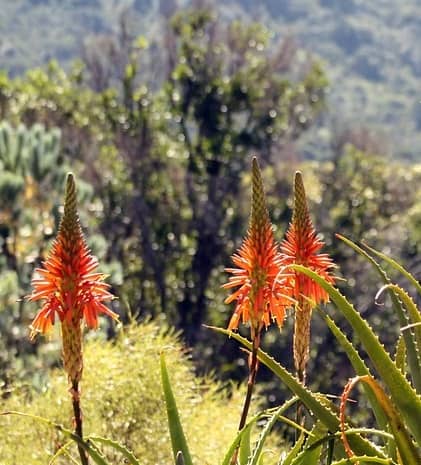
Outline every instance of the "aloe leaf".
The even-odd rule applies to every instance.
[[[326,427],[331,432],[339,431],[339,419],[332,409],[328,407],[330,403],[328,399],[323,396],[323,401],[316,395],[310,391],[305,387],[283,367],[267,354],[260,349],[258,349],[258,359],[273,372],[294,394],[298,396],[303,403]],[[382,453],[369,442],[355,434],[349,441],[355,451],[361,454],[377,456]],[[252,347],[251,342],[236,333],[220,328],[208,326],[211,329],[231,337],[239,342],[250,351]]]
[[[253,417],[241,431],[239,431],[231,444],[225,455],[223,460],[222,465],[230,465],[233,455],[241,441],[242,435],[243,435],[245,430],[248,426],[252,426],[262,415],[262,413],[259,413]]]
[[[317,421],[313,428],[309,437],[308,437],[303,449],[292,462],[291,465],[318,465],[323,447],[323,442],[325,442],[320,440],[330,435],[323,422]]]
[[[298,439],[285,457],[280,461],[278,465],[291,465],[292,461],[293,460],[294,460],[300,451],[304,442],[305,438],[305,434],[301,434]]]
[[[366,383],[372,389],[383,409],[387,417],[398,448],[400,457],[405,465],[419,465],[421,462],[421,456],[418,452],[410,436],[409,435],[399,411],[395,407],[378,382],[374,380],[374,378],[369,375],[360,377],[360,381]]]
[[[417,348],[418,354],[421,349],[421,314],[419,310],[414,302],[407,292],[399,286],[394,284],[388,284],[381,289],[389,289],[398,295],[401,300],[405,306],[411,319],[415,336],[415,341]],[[408,329],[410,328],[402,328],[402,332]],[[418,371],[421,371],[421,366],[418,366]]]
[[[280,406],[269,419],[265,425],[259,437],[249,461],[248,460],[247,465],[257,465],[262,452],[264,444],[267,438],[273,427],[278,420],[282,420],[287,423],[297,428],[302,430],[302,433],[310,434],[305,429],[296,423],[281,415],[286,409],[285,404]]]
[[[371,247],[363,241],[363,246],[372,253],[376,255],[386,262],[397,271],[403,275],[417,290],[417,291],[421,296],[421,285],[410,272],[409,272],[401,265],[393,259]]]
[[[291,465],[318,465],[320,460],[320,456],[322,451],[322,447],[320,444],[319,446],[310,448],[303,451],[292,461]]]
[[[361,376],[370,374],[368,367],[367,367],[357,351],[344,334],[335,323],[327,314],[320,310],[319,313],[320,314],[335,337],[347,355],[357,375]],[[385,415],[377,400],[376,396],[373,393],[368,387],[364,386],[364,389],[374,413],[379,428],[383,430],[387,429],[387,420]]]
[[[126,458],[125,463],[129,463],[133,465],[140,465],[140,463],[131,451],[129,451],[126,447],[119,443],[110,439],[96,436],[89,436],[89,440],[92,442],[99,442],[103,444],[111,447],[115,449],[122,454]]]
[[[327,430],[326,426],[322,422],[317,421],[312,430],[310,438],[308,437],[303,450],[291,464],[292,465],[306,465],[311,464],[318,465],[320,460],[321,455],[324,448],[326,451],[326,460],[323,462],[327,465],[330,465],[335,454],[342,458],[345,456],[345,451],[342,446],[340,431],[334,434]],[[339,439],[337,449],[335,453],[335,440]],[[354,436],[352,432],[350,436]],[[363,462],[361,465],[365,465]]]
[[[408,330],[404,334],[404,338],[407,350],[408,363],[415,388],[418,392],[421,392],[421,375],[419,354],[416,347],[415,342]],[[386,273],[379,263],[363,249],[345,237],[338,234],[336,236],[363,257],[367,259],[371,263],[385,285],[393,284]],[[396,295],[391,289],[387,289],[392,302],[393,308],[398,317],[400,326],[405,328],[409,322],[404,310],[403,306],[397,295]],[[386,260],[389,258],[364,244],[367,249]],[[400,265],[393,261],[395,265],[401,268]],[[406,270],[401,269],[406,273]]]
[[[324,312],[318,309],[319,313],[325,321],[327,325],[336,338],[348,357],[357,375],[361,376],[370,375],[370,371],[360,356],[358,352],[344,334],[330,317]],[[375,418],[380,430],[386,431],[388,428],[388,423],[387,418],[377,399],[377,398],[370,388],[364,384],[363,388],[372,408]],[[396,453],[396,449],[393,436],[387,436],[387,447],[389,455],[394,457]]]
[[[421,445],[421,429],[419,426],[419,420],[421,417],[421,399],[392,360],[389,355],[381,344],[378,338],[367,323],[341,293],[325,280],[312,270],[300,265],[290,265],[291,268],[308,276],[318,283],[321,287],[327,291],[331,299],[349,322],[360,339],[365,349],[376,369],[387,386],[393,400],[403,417],[417,442]]]
[[[172,390],[168,373],[166,366],[164,355],[162,352],[160,358],[161,377],[163,388],[167,411],[167,415],[171,440],[175,464],[177,465],[177,455],[180,451],[184,460],[184,465],[192,465],[192,462],[186,439],[184,433],[178,411],[174,395]]]
[[[251,434],[252,424],[249,424],[244,427],[244,430],[241,438],[239,452],[239,461],[240,465],[247,465],[249,458],[251,455],[251,447],[250,443],[251,439]]]
[[[347,465],[354,464],[358,465],[360,463],[370,463],[384,465],[398,465],[391,459],[386,459],[378,457],[360,456],[352,456],[354,457],[339,460],[331,463],[333,464],[330,465]]]
[[[340,431],[333,434],[328,434],[314,441],[308,448],[311,449],[319,447],[325,443],[328,443],[328,454],[326,464],[331,465],[338,462],[347,464],[347,458],[342,458],[346,455],[344,449],[342,448],[343,453],[341,455],[341,459],[337,458],[337,462],[333,462],[333,451],[332,445],[336,439],[339,440],[339,444],[342,445],[341,440],[342,434]],[[393,439],[394,436],[384,431],[368,428],[348,428],[344,433],[351,438],[351,437],[357,434],[369,434],[377,436],[382,436]],[[361,465],[365,465],[367,463],[377,463],[378,459],[382,463],[395,464],[395,461],[391,458],[387,458],[380,453],[376,456],[361,455],[360,458],[361,462],[357,462]],[[297,465],[294,461],[287,465]],[[279,465],[285,465],[282,461]],[[306,465],[308,464],[302,463],[302,465]]]
[[[241,438],[244,432],[244,427],[243,430],[239,431],[231,444],[224,457],[223,461],[221,465],[229,465],[232,457],[234,453],[241,441]],[[255,424],[258,420],[268,414],[268,411],[261,411],[249,420],[246,426],[251,426]],[[298,397],[294,396],[283,404],[283,408],[282,412],[286,410],[293,405],[299,400]],[[269,410],[272,411],[273,409]]]
[[[399,338],[396,346],[395,357],[395,362],[398,368],[404,373],[406,372],[406,349],[402,333]]]

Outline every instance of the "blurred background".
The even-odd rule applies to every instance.
[[[363,240],[401,261],[416,276],[420,277],[421,215],[421,8],[418,0],[346,0],[227,0],[223,1],[129,0],[0,0],[0,333],[0,378],[5,393],[14,382],[29,383],[41,389],[48,375],[44,368],[61,364],[58,338],[28,342],[28,327],[37,309],[23,298],[30,292],[31,273],[45,258],[58,226],[65,173],[72,169],[78,180],[81,220],[92,252],[97,255],[118,299],[112,303],[123,322],[153,318],[180,330],[199,374],[213,372],[221,380],[244,380],[247,370],[245,359],[235,343],[204,329],[203,324],[226,326],[233,308],[222,304],[227,293],[219,287],[228,280],[224,270],[246,231],[250,204],[250,156],[259,156],[277,239],[281,240],[291,217],[293,173],[299,168],[303,173],[313,219],[346,284],[344,291],[380,334],[387,347],[393,348],[398,334],[397,324],[388,305],[376,306],[373,300],[381,284],[366,263],[333,236],[338,232],[357,242]],[[339,392],[352,370],[332,348],[335,342],[319,317],[314,315],[312,352],[308,383],[320,391]],[[292,317],[281,331],[272,328],[264,338],[264,347],[291,369]],[[285,395],[263,369],[258,376],[265,381],[271,403]],[[103,321],[101,332],[110,339],[115,334],[111,323]]]

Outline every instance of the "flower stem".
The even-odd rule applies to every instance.
[[[239,424],[238,431],[242,430],[246,424],[246,422],[251,402],[252,395],[257,373],[258,369],[258,363],[257,352],[260,345],[260,333],[253,340],[252,353],[251,351],[249,362],[249,374],[245,399],[241,416]],[[231,460],[231,465],[236,465],[238,456],[239,446],[238,446],[235,451]]]
[[[72,403],[74,415],[75,427],[75,434],[79,436],[83,441],[83,435],[82,416],[80,404],[80,399],[79,382],[76,380],[72,380],[72,387],[70,391],[72,396]],[[78,449],[82,465],[89,465],[88,457],[83,447],[78,443]]]
[[[311,314],[312,310],[308,303],[300,299],[300,300],[295,312],[295,319],[293,343],[294,361],[297,378],[303,386],[306,384],[306,369],[309,358],[310,346],[310,336]],[[305,420],[303,403],[297,402],[296,419],[297,424],[303,426]],[[296,430],[296,441],[298,438],[298,430]]]

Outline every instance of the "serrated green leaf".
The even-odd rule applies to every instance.
[[[285,457],[282,461],[280,461],[278,465],[291,465],[293,458],[294,460],[300,451],[305,439],[305,435],[302,433],[299,437],[298,439]]]
[[[68,452],[67,450],[73,443],[72,439],[58,449],[54,455],[51,458],[48,463],[48,465],[53,465],[56,460],[62,455],[66,454],[69,459],[71,460],[71,462],[77,465],[79,464]]]
[[[419,355],[414,340],[409,332],[405,332],[404,335],[405,344],[407,349],[408,363],[415,389],[419,392],[421,392],[421,370],[419,369],[420,363]],[[387,274],[377,261],[364,250],[356,244],[338,233],[336,236],[360,255],[369,261],[377,272],[385,285],[392,284]],[[405,327],[408,325],[409,321],[405,313],[402,303],[394,292],[389,289],[388,292],[392,302],[393,309],[398,317],[400,326]],[[367,249],[384,259],[389,261],[389,258],[365,244],[364,245]],[[392,260],[391,260],[398,268],[403,268]],[[401,270],[407,273],[404,269]]]
[[[309,276],[327,291],[332,301],[345,317],[353,328],[360,339],[366,351],[380,376],[389,389],[392,398],[417,442],[421,445],[421,429],[419,426],[419,420],[421,417],[421,399],[392,360],[369,325],[338,290],[312,270],[300,265],[291,265],[290,268]]]
[[[399,451],[399,455],[402,461],[406,465],[419,465],[421,462],[421,456],[418,452],[407,430],[400,413],[396,408],[393,403],[378,382],[370,375],[366,375],[359,378],[360,381],[365,383],[372,389],[384,411],[387,417]]]
[[[177,455],[179,451],[181,451],[185,465],[192,465],[192,462],[186,439],[184,433],[179,415],[174,395],[172,390],[168,373],[166,366],[164,354],[162,353],[160,357],[161,378],[162,382],[165,400],[166,404],[168,421],[172,446],[174,458],[174,462],[177,464]]]
[[[383,465],[398,465],[391,459],[385,459],[377,457],[359,456],[355,456],[351,458],[342,459],[334,462],[333,461],[331,465],[346,465],[364,463],[371,463]]]
[[[291,465],[318,465],[320,460],[320,456],[323,448],[323,442],[319,440],[326,437],[329,435],[327,430],[321,421],[317,421],[313,428],[311,432],[311,437],[308,437],[303,449],[296,457],[292,462]]]
[[[264,427],[254,448],[251,456],[246,465],[257,465],[262,454],[264,444],[273,427],[278,420],[283,419],[286,423],[291,424],[298,429],[301,429],[303,433],[310,434],[306,431],[299,425],[280,415],[286,410],[285,404],[280,406],[268,420]]]
[[[349,341],[346,336],[329,316],[319,309],[319,314],[320,314],[335,337],[347,355],[357,375],[361,376],[370,374],[370,371],[360,356],[358,352]],[[364,389],[374,413],[379,428],[383,430],[387,429],[387,420],[383,411],[378,402],[376,397],[368,387],[364,385]]]
[[[404,276],[417,290],[421,296],[421,285],[416,278],[401,265],[393,259],[371,247],[363,241],[363,246],[372,253],[376,255],[389,264],[393,268]]]
[[[327,428],[331,432],[339,431],[339,417],[334,413],[333,408],[327,406],[332,404],[326,397],[312,393],[284,368],[271,357],[260,349],[258,349],[258,359],[273,372],[293,393],[297,395],[306,406]],[[354,450],[362,454],[377,456],[381,455],[378,449],[373,446],[370,442],[356,435],[349,440]],[[207,326],[211,329],[231,337],[239,342],[250,351],[252,347],[252,343],[238,334],[222,328],[213,327]],[[323,401],[319,400],[321,396]]]
[[[421,350],[421,314],[419,310],[414,302],[407,292],[399,286],[394,284],[389,284],[385,286],[384,285],[384,289],[389,289],[399,296],[406,308],[408,312],[410,319],[412,323],[413,330],[415,337],[415,342],[417,349],[418,355]],[[418,372],[421,372],[421,364],[418,367]],[[411,328],[406,328],[402,328],[403,332]]]
[[[406,347],[404,342],[403,335],[401,334],[396,345],[395,358],[395,362],[398,368],[404,373],[406,372]]]
[[[231,444],[224,457],[223,461],[221,465],[228,465],[231,463],[231,459],[234,453],[239,445],[241,441],[241,438],[244,433],[245,428],[244,428],[240,431],[239,431]],[[260,412],[257,414],[250,420],[249,421],[245,427],[254,425],[256,421],[258,421],[264,414],[264,412]]]
[[[239,452],[239,459],[240,465],[247,465],[249,458],[251,455],[251,443],[250,445],[251,438],[251,434],[252,424],[249,424],[245,426],[243,433],[241,437]]]

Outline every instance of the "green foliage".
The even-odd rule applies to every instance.
[[[15,127],[3,120],[0,124],[0,200],[2,207],[0,214],[0,244],[2,253],[0,261],[0,293],[3,305],[0,317],[0,329],[4,336],[0,343],[2,378],[7,384],[11,378],[31,376],[37,379],[36,368],[36,346],[32,346],[27,339],[27,329],[34,306],[26,304],[23,297],[29,293],[29,284],[33,270],[44,258],[51,238],[57,225],[61,188],[69,163],[62,155],[60,144],[61,140],[61,131],[56,128],[46,129],[42,124],[35,124],[30,127],[20,124]],[[87,200],[90,196],[89,188],[82,182],[81,187],[81,197]],[[19,353],[24,354],[17,362],[15,356]],[[53,361],[47,356],[48,364]]]
[[[166,366],[164,354],[161,354],[160,359],[161,377],[167,412],[169,430],[171,438],[172,448],[174,456],[175,465],[180,461],[186,465],[193,465],[188,447],[175,400]]]
[[[153,67],[144,43],[131,36],[131,22],[120,42],[113,37],[111,48],[92,45],[91,54],[66,71],[53,61],[44,69],[32,69],[18,78],[0,75],[0,113],[13,134],[35,131],[34,124],[43,136],[32,158],[31,178],[43,179],[40,185],[11,171],[0,172],[0,193],[4,207],[0,215],[0,267],[10,288],[12,275],[18,277],[18,285],[10,295],[25,296],[33,269],[44,258],[58,218],[60,191],[54,181],[69,166],[85,183],[80,193],[86,207],[81,212],[83,228],[89,228],[89,244],[101,262],[119,299],[113,304],[126,322],[130,313],[138,318],[152,314],[185,331],[186,340],[210,356],[194,358],[200,372],[219,367],[221,376],[241,378],[245,372],[242,353],[202,331],[201,322],[225,326],[229,310],[223,303],[223,269],[244,232],[249,211],[242,197],[250,181],[244,168],[252,151],[261,155],[265,177],[271,181],[266,192],[279,239],[290,217],[288,200],[292,172],[299,167],[309,181],[309,196],[318,225],[343,276],[352,276],[345,291],[377,331],[382,327],[386,347],[394,346],[394,313],[387,308],[380,318],[373,300],[379,277],[359,258],[349,259],[350,251],[332,237],[337,230],[352,238],[361,238],[393,250],[393,255],[413,269],[418,265],[419,230],[420,167],[396,163],[358,136],[340,145],[332,161],[298,163],[291,144],[301,141],[325,107],[326,77],[318,62],[302,64],[305,53],[287,40],[279,44],[263,25],[238,21],[229,23],[209,11],[193,11],[175,17],[168,26],[168,47],[158,49],[152,40],[150,47],[159,71]],[[25,301],[6,298],[8,306],[0,313],[2,377],[33,375],[40,382],[36,366],[40,348],[26,343],[26,328],[36,309]],[[350,370],[333,351],[323,359],[311,359],[312,384],[339,393],[342,387],[337,367],[349,376]],[[334,338],[320,319],[315,321],[314,354],[333,344]],[[285,358],[288,366],[287,336],[279,342],[276,332],[270,332],[265,343],[274,353]],[[38,157],[37,152],[57,153],[49,138],[59,126],[61,134],[59,155]],[[281,400],[285,394],[263,373],[271,399]],[[47,363],[56,363],[53,350],[41,349]],[[154,71],[163,79],[147,80]],[[15,353],[23,354],[16,362]]]
[[[100,338],[91,339],[84,350],[83,407],[86,435],[103,436],[125,445],[144,464],[170,463],[172,459],[170,440],[167,430],[166,411],[161,389],[159,355],[164,350],[171,377],[171,381],[194,461],[198,463],[218,463],[235,434],[239,412],[240,397],[244,390],[233,389],[230,396],[214,381],[196,378],[193,373],[191,364],[182,353],[182,348],[177,337],[153,323],[146,323],[138,326],[129,326],[120,332],[115,342],[106,342]],[[5,463],[18,463],[45,464],[66,441],[61,433],[32,419],[4,415],[0,420],[0,429],[3,440],[0,446],[0,454]],[[67,383],[62,371],[51,372],[49,383],[40,393],[23,385],[14,387],[8,398],[1,401],[1,411],[18,410],[47,417],[52,421],[71,427],[71,411]],[[98,442],[97,445],[110,463],[116,463],[123,458],[114,448]],[[61,455],[55,463],[69,463],[69,459]],[[69,453],[75,456],[76,448],[70,448]]]
[[[416,358],[414,366],[409,365],[403,370],[392,359],[370,326],[339,291],[314,271],[301,265],[291,265],[291,268],[310,277],[328,293],[337,310],[344,315],[364,349],[376,373],[373,375],[360,356],[357,344],[351,344],[343,333],[328,316],[324,317],[326,322],[349,358],[358,376],[350,381],[352,387],[357,381],[366,383],[369,389],[365,391],[375,413],[379,429],[370,431],[382,435],[390,431],[393,436],[394,442],[389,440],[381,451],[374,443],[363,438],[364,430],[352,429],[352,420],[344,417],[345,404],[348,399],[349,391],[345,390],[341,400],[340,417],[336,412],[337,408],[328,398],[320,393],[314,393],[306,388],[283,367],[259,348],[258,358],[265,365],[301,400],[311,414],[306,423],[314,425],[311,432],[306,433],[306,440],[298,439],[299,448],[294,446],[286,457],[287,463],[296,464],[320,464],[323,455],[327,454],[329,463],[342,463],[344,452],[340,444],[346,434],[345,450],[351,461],[355,456],[359,457],[360,463],[395,463],[392,458],[399,457],[399,463],[417,465],[421,459],[421,438],[419,426],[419,419],[421,415],[421,397],[417,384],[412,385],[405,373],[407,368],[412,376],[414,371],[419,372],[421,368],[420,359]],[[401,331],[406,332],[413,345],[417,346],[419,321],[421,312],[407,293],[398,286],[389,283],[386,287],[398,298],[402,300],[409,319],[417,323],[412,331],[409,327],[401,327]],[[230,331],[218,328],[212,328],[239,341],[247,350],[251,350],[253,344],[241,336]],[[368,255],[360,248],[346,240],[354,249],[372,263],[374,267],[386,276],[384,270]],[[251,465],[263,447],[264,434],[246,463]],[[406,270],[399,266],[405,276],[414,279]],[[273,416],[267,423],[268,428],[276,420]],[[375,375],[381,379],[384,388],[376,381]],[[402,338],[406,345],[408,339]],[[392,261],[386,258],[387,263]]]

